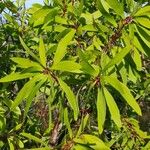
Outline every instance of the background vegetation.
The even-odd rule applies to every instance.
[[[149,134],[150,124],[147,124],[149,110],[150,84],[150,63],[149,59],[150,55],[150,2],[146,0],[45,0],[44,5],[34,4],[31,8],[26,9],[25,4],[25,0],[17,0],[13,2],[9,0],[1,0],[0,5],[0,83],[0,149],[5,150],[29,149],[40,150],[60,149],[65,150],[108,150],[106,149],[128,150],[132,149],[139,150],[146,150],[150,149]],[[145,124],[140,126],[139,121]]]

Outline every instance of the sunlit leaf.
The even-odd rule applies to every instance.
[[[108,3],[117,14],[118,15],[122,17],[123,18],[124,18],[124,14],[123,5],[119,2],[117,1],[119,0],[107,0]]]
[[[41,65],[36,62],[30,60],[30,59],[18,57],[14,57],[12,58],[11,59],[11,60],[19,65],[19,67],[23,68],[36,67],[41,70],[44,69],[40,66]]]
[[[0,79],[0,82],[9,82],[23,79],[31,77],[37,74],[33,73],[25,73],[15,72],[17,73],[12,73]]]
[[[146,7],[142,7],[133,15],[136,16],[140,16],[145,15],[150,13],[150,6],[144,6]]]
[[[42,144],[42,145],[46,145],[41,139],[29,133],[22,132],[20,135],[22,135],[22,136],[34,141]]]
[[[104,88],[104,93],[107,105],[109,109],[111,116],[112,119],[118,127],[121,127],[122,126],[121,122],[121,118],[119,110],[117,105],[114,99],[107,89],[104,87],[103,90]]]
[[[36,60],[39,62],[39,58],[30,50],[24,42],[22,38],[20,36],[19,38],[21,43],[23,47],[29,55],[30,55]]]
[[[89,114],[85,114],[87,115],[83,118],[82,118],[80,126],[76,135],[76,137],[80,136],[80,135],[84,129],[87,124],[87,122],[89,118]]]
[[[105,79],[107,82],[108,83],[117,90],[124,99],[134,110],[137,114],[141,115],[141,110],[138,104],[130,92],[130,90],[122,83],[117,79],[113,77],[109,76],[105,76]]]
[[[44,44],[42,37],[40,37],[39,50],[40,61],[43,66],[46,67],[46,52]]]
[[[28,93],[29,95],[32,90],[35,84],[39,79],[40,81],[40,75],[38,75],[36,76],[26,83],[25,83],[23,87],[19,92],[17,95],[16,100],[15,98],[13,105],[12,103],[11,110],[13,111],[25,98]]]
[[[80,144],[84,145],[84,144],[95,150],[109,150],[111,149],[107,147],[103,141],[99,138],[93,135],[87,134],[83,134],[80,138],[82,143]],[[75,141],[76,143],[76,140]]]
[[[102,89],[98,88],[97,101],[97,113],[98,125],[98,129],[100,134],[103,132],[105,119],[106,117],[106,103],[104,95],[102,88],[100,88]]]
[[[70,124],[68,116],[69,116],[68,111],[67,107],[66,109],[65,107],[64,114],[64,122],[68,130],[70,138],[74,137],[73,136],[72,130]]]
[[[60,85],[60,86],[65,93],[69,103],[74,112],[74,119],[77,120],[79,112],[79,108],[78,103],[74,94],[68,85],[63,81],[59,78],[58,80]]]
[[[52,69],[57,70],[65,71],[77,73],[81,73],[83,72],[79,69],[81,69],[81,65],[73,61],[62,61],[57,64],[52,66]]]
[[[62,38],[58,44],[56,52],[54,58],[54,65],[59,63],[64,56],[65,56],[67,49],[68,44],[69,44],[73,37],[75,33],[75,30],[72,29],[64,38]]]

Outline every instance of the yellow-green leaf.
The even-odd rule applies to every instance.
[[[43,66],[46,67],[46,52],[44,44],[42,37],[40,37],[39,50],[40,61]]]
[[[35,82],[39,81],[41,79],[40,76],[42,75],[38,75],[34,77],[32,79],[26,83],[25,84],[22,89],[21,89],[17,95],[16,100],[15,98],[14,102],[11,107],[11,110],[14,111],[17,106],[21,103],[24,98],[25,100],[26,95],[31,94],[29,93],[33,91],[32,90],[35,84]]]
[[[70,138],[74,137],[73,136],[72,130],[70,124],[68,116],[68,110],[69,109],[65,108],[64,113],[64,122],[68,130]]]
[[[59,63],[64,56],[65,56],[67,49],[68,44],[69,44],[73,37],[75,33],[75,31],[76,30],[72,29],[71,30],[68,34],[64,35],[66,36],[62,38],[58,44],[54,58],[54,65]]]
[[[17,73],[12,73],[0,79],[0,82],[7,82],[14,81],[27,78],[31,77],[37,74],[33,73],[25,73],[15,72]]]
[[[41,70],[43,69],[40,64],[39,64],[36,62],[30,60],[30,59],[18,57],[14,57],[12,58],[11,59],[11,60],[19,65],[19,67],[24,68],[35,67]]]
[[[19,38],[21,43],[23,47],[29,55],[30,55],[36,60],[39,62],[39,58],[30,50],[24,42],[22,38],[20,36]]]
[[[30,133],[21,132],[23,133],[19,134],[29,139],[42,144],[45,145],[46,145],[42,140],[35,136],[30,134]]]
[[[146,6],[141,8],[135,13],[134,17],[135,16],[143,16],[150,13],[150,6]]]
[[[118,0],[107,0],[107,2],[111,7],[117,14],[118,15],[122,17],[123,19],[124,17],[124,13],[123,6],[121,2],[118,2]]]
[[[77,120],[79,112],[79,108],[78,103],[74,94],[69,86],[63,81],[59,78],[58,80],[60,85],[60,86],[65,93],[69,103],[74,112],[74,119]]]
[[[98,88],[97,101],[97,112],[98,126],[99,133],[101,134],[103,131],[104,124],[106,116],[106,103],[104,95],[102,88],[100,88],[102,89]]]
[[[65,71],[77,73],[81,73],[83,72],[79,69],[81,69],[81,65],[73,61],[62,61],[57,64],[52,66],[52,69],[57,70]]]
[[[141,115],[141,110],[138,104],[130,92],[130,91],[127,86],[122,83],[117,79],[113,77],[109,76],[105,76],[104,79],[113,87],[118,91],[127,102],[134,110],[137,114]]]
[[[122,126],[121,121],[120,113],[117,105],[114,99],[107,89],[105,87],[103,88],[106,102],[110,112],[112,120],[113,120],[118,127],[121,127]]]
[[[84,142],[80,144],[88,144],[88,147],[89,145],[92,149],[97,150],[110,150],[110,148],[106,146],[104,142],[99,138],[93,135],[88,134],[84,134],[81,136],[81,140]]]

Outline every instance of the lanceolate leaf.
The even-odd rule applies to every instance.
[[[44,44],[42,37],[40,37],[39,51],[40,61],[43,66],[46,67],[46,52]]]
[[[17,73],[12,73],[0,79],[0,82],[7,82],[14,81],[27,78],[31,77],[37,74],[33,73],[25,73],[15,72]]]
[[[79,108],[78,103],[74,94],[68,85],[63,81],[59,78],[58,80],[60,85],[60,86],[65,93],[69,103],[74,112],[74,119],[77,120],[79,112]]]
[[[62,61],[57,64],[52,66],[52,69],[57,70],[65,71],[77,73],[81,73],[83,72],[79,69],[81,69],[81,65],[73,61]]]
[[[26,95],[27,95],[31,94],[29,93],[32,92],[33,86],[34,88],[35,83],[41,79],[40,76],[42,75],[38,75],[36,76],[26,83],[23,87],[19,92],[15,100],[14,101],[14,102],[11,107],[12,112],[22,101],[23,100],[25,99]]]
[[[105,17],[108,21],[109,22],[115,26],[117,26],[116,22],[112,16],[105,10],[102,4],[101,0],[97,0],[97,6],[99,10]]]
[[[150,6],[146,6],[141,8],[140,8],[138,12],[137,10],[137,13],[133,16],[143,16],[150,13]]]
[[[150,29],[150,18],[146,17],[136,17],[135,19],[137,22],[138,23],[143,26],[149,29]]]
[[[19,67],[23,68],[36,67],[41,70],[43,69],[41,65],[36,62],[30,60],[30,59],[18,57],[15,57],[11,58],[11,60],[19,65]]]
[[[116,64],[120,63],[124,57],[128,54],[130,50],[130,46],[128,46],[120,50],[120,52],[116,54],[114,58],[112,60],[111,59],[109,63],[108,61],[108,63],[103,70],[104,71],[105,71],[109,68],[115,65]]]
[[[99,133],[101,134],[103,131],[104,124],[106,115],[106,104],[104,94],[102,88],[100,88],[102,89],[98,88],[97,101],[97,112],[98,126]]]
[[[68,44],[69,44],[73,37],[75,33],[75,30],[74,29],[70,29],[72,30],[63,38],[62,38],[58,44],[54,58],[54,65],[59,63],[64,56],[65,56],[67,49]]]
[[[83,118],[81,119],[81,123],[77,133],[76,136],[76,137],[80,136],[80,135],[84,129],[87,124],[87,122],[89,118],[89,114],[88,114]]]
[[[79,48],[78,53],[79,53],[79,57],[81,60],[80,65],[81,63],[82,68],[81,69],[82,71],[93,76],[96,76],[97,74],[96,70],[92,67],[86,59],[84,54]]]
[[[44,83],[47,79],[48,78],[44,77],[46,78],[40,81],[39,82],[36,86],[35,84],[34,86],[31,91],[31,92],[27,98],[26,101],[26,105],[24,115],[25,118],[27,114],[33,99],[36,94],[40,88]]]
[[[135,25],[136,30],[139,35],[139,36],[148,47],[149,47],[150,43],[150,39],[149,41],[150,35],[141,28],[140,28]]]
[[[83,144],[88,144],[92,149],[97,150],[110,150],[101,139],[93,135],[87,134],[83,134],[81,138],[84,142]]]
[[[113,77],[109,76],[105,76],[105,77],[104,79],[113,87],[118,91],[127,102],[134,110],[137,114],[141,115],[141,110],[138,104],[130,92],[130,90],[122,83],[117,79]]]
[[[46,145],[42,140],[35,136],[30,134],[31,133],[28,133],[22,132],[21,135],[31,140],[35,140],[34,141],[42,144],[46,146]]]
[[[122,17],[123,18],[124,17],[124,13],[123,6],[120,2],[117,1],[119,0],[107,0],[108,3],[117,14],[118,15]]]
[[[23,47],[29,55],[30,55],[36,60],[39,62],[39,58],[30,50],[24,42],[22,38],[20,36],[19,38],[21,43]]]
[[[64,113],[64,122],[67,127],[69,134],[70,138],[74,137],[73,136],[72,130],[70,124],[68,116],[70,116],[68,114],[68,110],[69,109],[65,108]]]
[[[123,126],[121,124],[121,119],[119,110],[117,105],[114,99],[107,89],[105,87],[103,88],[106,102],[110,112],[112,119],[118,127],[119,127]]]

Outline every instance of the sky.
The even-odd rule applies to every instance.
[[[32,6],[33,3],[43,3],[43,0],[26,0],[26,6],[27,8]]]

